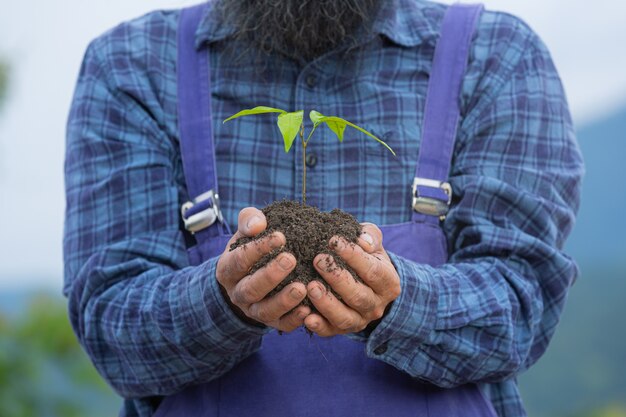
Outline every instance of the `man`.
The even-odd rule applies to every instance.
[[[449,179],[454,198],[442,224],[431,227],[444,231],[449,253],[446,264],[433,266],[402,257],[386,249],[378,226],[405,222],[412,214],[410,187],[420,144],[429,79],[445,6],[413,0],[256,1],[226,0],[209,4],[195,34],[195,46],[209,55],[215,151],[222,209],[226,224],[238,217],[238,235],[255,235],[266,227],[259,208],[272,200],[297,196],[300,155],[283,156],[271,121],[223,126],[219,122],[239,110],[263,104],[292,110],[317,108],[323,113],[340,115],[378,133],[397,151],[398,159],[383,157],[377,147],[348,136],[340,148],[323,138],[311,143],[306,201],[325,210],[339,206],[367,223],[358,245],[336,251],[359,273],[365,284],[350,289],[361,301],[318,296],[318,284],[291,284],[271,300],[263,297],[293,269],[294,258],[283,254],[260,273],[247,275],[248,268],[261,256],[285,241],[278,233],[256,244],[192,264],[185,249],[195,243],[180,225],[179,205],[195,197],[186,188],[181,157],[177,86],[178,11],[153,13],[115,28],[90,44],[82,67],[69,120],[66,165],[65,294],[69,297],[71,321],[80,341],[105,379],[126,399],[123,415],[152,416],[163,398],[194,387],[204,387],[184,398],[223,394],[222,402],[233,403],[238,391],[253,392],[281,377],[280,371],[263,380],[257,358],[292,342],[271,342],[272,329],[291,331],[303,325],[320,336],[347,335],[329,339],[358,348],[377,372],[397,372],[393,378],[428,384],[411,388],[418,394],[441,386],[442,405],[455,403],[443,397],[472,385],[470,406],[484,397],[499,416],[525,416],[514,377],[534,363],[545,350],[556,325],[569,287],[577,272],[575,264],[560,249],[573,224],[578,204],[582,165],[560,81],[547,51],[535,34],[519,20],[502,13],[483,12],[474,38],[460,93],[460,118]],[[293,395],[305,395],[312,383],[326,384],[333,395],[314,399],[311,408],[352,395],[329,381],[311,380]],[[276,402],[254,397],[253,406],[276,411],[291,400],[276,393]],[[319,270],[339,293],[347,294],[346,281]],[[247,369],[256,367],[259,378],[253,388],[245,387]],[[320,312],[313,314],[306,306],[291,310],[307,295]],[[172,400],[156,412],[165,415],[178,406]],[[365,369],[363,379],[379,375]]]

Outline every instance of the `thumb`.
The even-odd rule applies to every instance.
[[[256,208],[252,207],[246,207],[240,211],[238,218],[238,231],[243,235],[249,237],[255,236],[267,228],[267,222],[264,214]]]

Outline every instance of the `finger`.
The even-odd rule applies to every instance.
[[[345,269],[338,266],[332,256],[324,254],[319,254],[314,260],[314,264],[316,269],[324,279],[342,299],[344,303],[351,307],[365,317],[374,311],[377,305],[378,297],[371,288],[356,281],[350,272]]]
[[[303,325],[304,323],[304,319],[312,312],[308,306],[299,306],[293,311],[280,318],[278,323],[276,327],[279,330],[286,332],[290,332]]]
[[[375,224],[371,223],[361,223],[362,229],[361,234],[358,239],[358,244],[368,253],[380,252],[383,251],[383,236],[382,232]]]
[[[246,207],[239,212],[238,221],[238,232],[244,236],[251,237],[255,236],[267,228],[267,221],[263,212],[253,207]]]
[[[230,251],[230,248],[232,244],[233,244],[239,239],[246,236],[243,235],[243,234],[238,231],[236,231],[231,237],[227,243],[224,251],[225,253]]]
[[[304,324],[308,329],[316,334],[321,337],[330,337],[338,334],[342,334],[347,333],[335,327],[327,320],[319,314],[309,314],[304,320]]]
[[[263,257],[275,249],[280,248],[285,245],[286,241],[285,236],[279,232],[275,232],[261,239],[249,242],[231,251],[226,251],[221,255],[217,265],[217,272],[218,280],[229,289],[247,275],[251,268]]]
[[[326,318],[331,325],[345,332],[356,332],[361,330],[365,325],[365,321],[358,312],[348,307],[334,296],[331,292],[326,290],[321,283],[313,281],[307,285],[308,295],[314,305],[323,317]]]
[[[302,302],[307,293],[306,288],[302,283],[297,282],[289,285],[284,288],[278,293],[267,299],[263,299],[250,305],[248,312],[251,317],[256,320],[265,323],[270,323],[278,321],[282,316],[286,314]]]
[[[236,304],[246,306],[260,301],[281,282],[286,278],[296,265],[295,257],[291,253],[283,252],[265,266],[240,280],[235,286],[232,292],[231,299]],[[302,298],[307,295],[303,294]],[[284,314],[287,310],[280,314]],[[278,319],[279,316],[274,319]]]
[[[396,271],[391,271],[387,266],[391,266],[390,262],[385,263],[380,257],[380,254],[368,254],[358,245],[352,244],[340,237],[333,237],[330,242],[330,246],[357,274],[377,295],[386,295],[393,286],[393,274]]]

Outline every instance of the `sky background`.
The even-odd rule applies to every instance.
[[[176,8],[196,3],[198,0],[89,0],[22,0],[4,5],[0,18],[0,58],[8,60],[11,66],[8,100],[0,111],[0,290],[39,287],[60,289],[62,277],[62,238],[64,203],[63,170],[65,124],[75,81],[84,51],[89,41],[117,23],[158,8]],[[488,9],[505,11],[521,17],[540,35],[550,50],[564,83],[577,126],[583,126],[626,105],[626,3],[613,0],[597,0],[592,3],[587,0],[532,0],[518,1],[484,0]]]

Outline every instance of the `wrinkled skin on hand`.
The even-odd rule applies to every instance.
[[[401,290],[399,275],[382,245],[382,233],[376,225],[369,223],[363,223],[363,233],[359,238],[357,244],[351,243],[340,237],[332,237],[329,243],[330,248],[356,272],[363,282],[357,282],[348,270],[337,267],[332,255],[320,254],[314,260],[315,269],[342,299],[338,299],[319,282],[310,282],[306,288],[310,299],[320,314],[309,314],[304,321],[305,326],[311,331],[323,337],[363,331],[371,322],[381,319],[387,308],[400,294]]]
[[[256,208],[248,207],[240,211],[238,219],[238,230],[228,243],[217,264],[216,276],[226,300],[240,318],[251,324],[263,324],[287,333],[304,324],[304,318],[312,312],[308,306],[298,306],[307,295],[307,290],[304,284],[297,282],[291,283],[271,297],[265,298],[296,266],[296,258],[290,253],[281,253],[264,267],[249,275],[250,269],[263,257],[275,249],[285,245],[285,238],[282,233],[276,232],[261,239],[250,242],[231,251],[229,246],[241,237],[254,237],[266,229],[267,223],[264,214]]]

